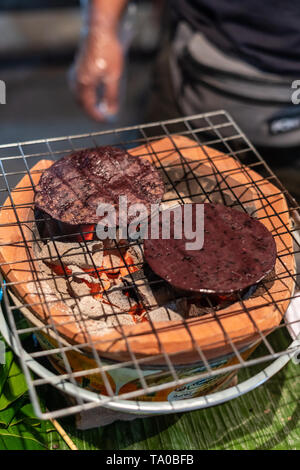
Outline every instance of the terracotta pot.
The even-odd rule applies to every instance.
[[[177,365],[191,364],[200,361],[199,348],[204,354],[210,360],[233,353],[232,345],[240,350],[244,350],[260,340],[262,334],[267,335],[279,325],[287,308],[294,286],[293,280],[291,276],[295,271],[291,236],[288,232],[290,222],[286,200],[276,187],[252,170],[243,166],[234,158],[207,147],[200,148],[195,142],[185,137],[177,136],[172,141],[167,138],[130,150],[133,155],[138,155],[151,160],[158,168],[162,164],[170,171],[176,171],[176,164],[182,163],[181,155],[190,162],[186,167],[189,172],[199,175],[199,194],[201,183],[213,180],[226,196],[239,201],[255,211],[255,215],[272,233],[276,241],[278,256],[275,269],[276,276],[272,286],[262,294],[240,303],[236,303],[217,313],[182,321],[159,322],[154,324],[154,328],[147,322],[129,326],[117,327],[104,336],[93,336],[89,338],[82,324],[75,320],[67,305],[60,301],[44,303],[39,295],[33,294],[33,286],[39,269],[32,250],[33,206],[34,193],[30,180],[36,185],[43,170],[51,165],[52,161],[42,160],[31,169],[31,178],[25,175],[12,193],[13,202],[17,207],[13,210],[10,198],[6,200],[0,215],[0,250],[1,268],[8,282],[14,283],[11,287],[15,294],[39,320],[45,323],[50,322],[55,326],[59,334],[71,344],[81,344],[92,340],[95,348],[101,357],[119,361],[132,360],[131,352],[138,358],[149,358],[145,365],[166,364],[164,354],[171,355],[173,363]],[[201,194],[192,201],[203,201]],[[217,175],[220,171],[224,176]]]

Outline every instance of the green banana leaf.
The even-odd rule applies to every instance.
[[[5,358],[5,364],[0,364],[0,397],[2,394],[2,390],[5,383],[7,379],[10,369],[11,366],[13,362],[14,356],[13,352],[10,350],[8,351],[6,351]],[[0,339],[1,341],[1,337],[0,335]]]
[[[24,375],[13,352],[9,348],[6,352],[5,363],[0,365],[0,450],[46,450],[48,447],[48,433],[56,431],[50,422],[41,421],[35,416],[34,411],[29,399],[27,386]],[[45,405],[41,402],[43,409]]]
[[[11,364],[9,372],[5,382],[2,387],[2,392],[0,396],[0,412],[4,410],[16,400],[23,395],[24,395],[27,390],[27,385],[23,373],[15,359]]]
[[[45,430],[37,429],[29,425],[25,422],[12,426],[7,427],[9,428],[0,429],[0,450],[47,450],[47,440],[45,434]],[[42,424],[41,427],[45,427]]]

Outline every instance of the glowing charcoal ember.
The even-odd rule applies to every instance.
[[[69,265],[71,266],[64,266],[47,263],[45,263],[53,272],[59,276],[63,276],[67,275],[68,279],[68,284],[70,287],[70,292],[73,297],[77,295],[84,295],[84,293],[87,293],[86,289],[78,293],[78,288],[76,289],[72,283],[73,282],[77,284],[84,284],[89,288],[89,293],[94,295],[102,293],[104,290],[109,288],[111,284],[107,277],[105,273],[101,273],[101,274],[97,280],[93,279],[87,274],[77,266]]]
[[[115,254],[109,254],[104,256],[103,261],[103,268],[108,276],[115,279],[119,277],[122,277],[130,273],[132,273],[138,270],[138,267],[134,265],[134,260],[130,255],[125,253],[122,257]]]
[[[80,284],[84,283],[89,289],[89,294],[99,294],[110,287],[111,283],[108,278],[104,271],[99,273],[94,277],[88,274],[85,270],[81,269],[76,266],[70,266],[68,267],[72,272],[72,279],[76,284]],[[76,287],[74,284],[73,293],[76,296]]]
[[[95,224],[84,224],[79,226],[80,227],[79,231],[83,234],[77,236],[78,240],[78,242],[91,241],[94,239],[95,233]]]
[[[72,275],[72,272],[67,266],[63,265],[55,264],[45,261],[46,266],[48,266],[53,272],[59,276],[68,275]]]
[[[148,320],[146,316],[146,311],[143,307],[142,305],[138,304],[134,306],[129,310],[129,313],[132,317],[133,318],[135,323],[143,322],[147,322]]]

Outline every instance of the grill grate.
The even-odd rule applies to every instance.
[[[291,320],[285,316],[286,307],[300,287],[293,261],[300,253],[297,228],[300,218],[299,207],[226,111],[219,111],[179,119],[90,134],[33,141],[0,146],[1,168],[0,199],[3,217],[0,227],[2,251],[9,248],[23,249],[23,258],[3,259],[1,265],[5,279],[2,283],[4,310],[9,323],[9,331],[0,317],[0,324],[19,355],[28,382],[29,390],[37,415],[43,418],[62,416],[101,405],[140,413],[178,410],[176,399],[188,398],[196,400],[200,395],[207,405],[215,403],[208,398],[211,391],[222,390],[236,371],[265,364],[287,356],[286,344],[280,347],[272,341],[273,336],[288,326],[293,327],[299,320]],[[268,220],[274,237],[281,248],[278,252],[277,269],[271,278],[260,281],[259,290],[260,305],[250,304],[240,294],[229,310],[215,310],[210,297],[206,295],[206,302],[223,338],[221,342],[217,337],[204,347],[195,334],[195,325],[206,325],[207,315],[183,321],[183,329],[190,338],[187,351],[193,358],[190,364],[182,354],[186,351],[175,351],[162,340],[159,324],[148,318],[147,327],[160,350],[143,357],[132,341],[132,336],[141,342],[146,334],[144,330],[132,335],[121,322],[117,325],[119,340],[123,340],[123,361],[99,353],[99,347],[103,352],[107,340],[95,336],[88,327],[85,317],[66,317],[58,321],[53,315],[53,307],[62,301],[45,294],[44,281],[52,281],[54,276],[41,279],[37,265],[42,259],[36,250],[37,245],[51,240],[55,242],[66,240],[67,234],[44,235],[35,229],[35,223],[44,222],[45,218],[34,217],[31,195],[41,169],[35,169],[40,160],[56,160],[68,152],[98,145],[115,145],[134,152],[139,147],[138,156],[147,155],[160,170],[167,187],[164,204],[207,201],[212,202],[218,201],[246,212],[264,222]],[[236,321],[246,316],[252,326],[253,338],[247,350],[253,349],[261,342],[254,356],[247,356],[238,336],[225,327],[224,319],[231,317]],[[55,386],[73,397],[70,405],[58,403],[51,412],[44,413],[39,405],[38,392],[47,385]],[[277,313],[282,320],[266,332],[254,313],[260,308]],[[36,297],[19,295],[26,283],[23,278],[13,277],[11,273],[20,273],[24,267],[31,270]],[[103,283],[99,267],[95,265],[89,245],[84,236],[94,230],[79,228],[77,235],[82,237],[82,242],[94,268],[93,274]],[[116,241],[112,248],[120,257],[120,265],[129,273],[136,288],[131,269],[141,263],[128,263],[120,244]],[[67,337],[61,332],[78,324],[84,333],[79,339]],[[202,385],[201,391],[188,395],[185,384]],[[174,387],[177,392],[170,392],[168,408],[158,399]],[[45,348],[38,347],[28,340],[29,334],[43,341]],[[208,352],[222,347],[225,343],[224,355],[213,357]],[[48,321],[43,324],[34,313],[40,307]],[[226,157],[234,164],[223,169],[219,162]],[[64,267],[64,273],[54,275],[55,279],[71,279]],[[191,160],[186,155],[201,148],[199,155]],[[142,286],[153,285],[161,281],[148,281],[145,277]],[[299,345],[294,343],[288,354],[295,354]],[[12,240],[10,234],[19,232],[19,241]],[[140,242],[129,242],[128,246],[140,248]],[[162,138],[166,145],[161,151],[158,145]],[[137,403],[131,400],[140,399],[146,394],[150,396]],[[156,394],[156,400],[150,406],[151,395]],[[56,371],[45,359],[56,363]],[[143,309],[149,312],[149,306],[143,304]],[[272,289],[277,284],[282,291]],[[62,267],[61,255],[56,251]],[[24,325],[24,316],[30,323]],[[64,300],[72,298],[68,293]],[[23,180],[22,187],[16,185]],[[220,367],[223,375],[220,381]]]

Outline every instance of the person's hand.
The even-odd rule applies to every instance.
[[[70,71],[70,85],[78,101],[89,115],[97,121],[105,121],[108,117],[117,113],[119,106],[119,89],[120,79],[122,75],[124,60],[122,48],[115,31],[97,31],[90,31],[83,43],[75,60],[75,62]],[[97,92],[101,86],[102,95],[99,102],[99,97]]]

